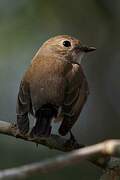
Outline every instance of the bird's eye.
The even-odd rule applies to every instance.
[[[67,41],[67,40],[63,42],[63,45],[66,47],[70,47],[71,45],[70,41]]]

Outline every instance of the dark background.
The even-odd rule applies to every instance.
[[[20,80],[25,70],[30,63],[32,58],[42,43],[52,36],[63,34],[68,34],[80,39],[84,44],[96,46],[97,51],[88,55],[82,63],[87,76],[90,88],[90,95],[79,120],[74,126],[73,130],[80,143],[87,144],[93,144],[109,138],[120,138],[120,113],[119,109],[120,105],[120,54],[120,0],[70,0],[51,1],[31,0],[10,0],[0,0],[0,119],[6,121],[15,121],[16,117],[15,113],[16,99]],[[46,147],[40,146],[37,149],[34,144],[3,135],[0,135],[0,169],[13,167],[32,162],[40,161],[40,160],[55,156],[62,153],[55,150],[50,150]],[[34,177],[29,178],[29,180],[36,179],[41,179],[46,180],[50,179],[67,180],[65,179],[73,180],[78,178],[82,180],[94,180],[98,179],[103,171],[87,162],[83,162],[75,166],[65,168],[59,171]]]

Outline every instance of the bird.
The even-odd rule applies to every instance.
[[[42,137],[40,136],[48,137],[51,135],[52,129],[52,121],[61,122],[58,131],[60,135],[64,136],[68,134],[77,120],[84,105],[87,99],[89,93],[89,89],[87,80],[82,67],[81,62],[83,56],[89,52],[96,50],[96,47],[90,47],[82,45],[81,41],[71,36],[67,35],[59,35],[49,39],[43,43],[33,58],[31,63],[28,68],[24,74],[20,84],[19,90],[17,98],[16,112],[17,118],[17,126],[21,134],[24,135],[28,133],[30,129],[29,115],[31,114],[36,120],[35,124],[32,128],[30,134],[33,137]]]

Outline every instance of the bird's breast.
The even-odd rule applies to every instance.
[[[60,106],[63,104],[65,92],[66,83],[65,74],[65,69],[64,65],[61,64],[56,62],[57,63],[50,62],[52,63],[42,63],[35,67],[33,65],[30,81],[30,92],[31,96],[32,104],[35,109],[39,109],[43,104],[49,103],[54,104],[58,106]]]

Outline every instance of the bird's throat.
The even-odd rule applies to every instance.
[[[80,65],[85,54],[84,52],[81,52],[77,60],[77,61]]]

